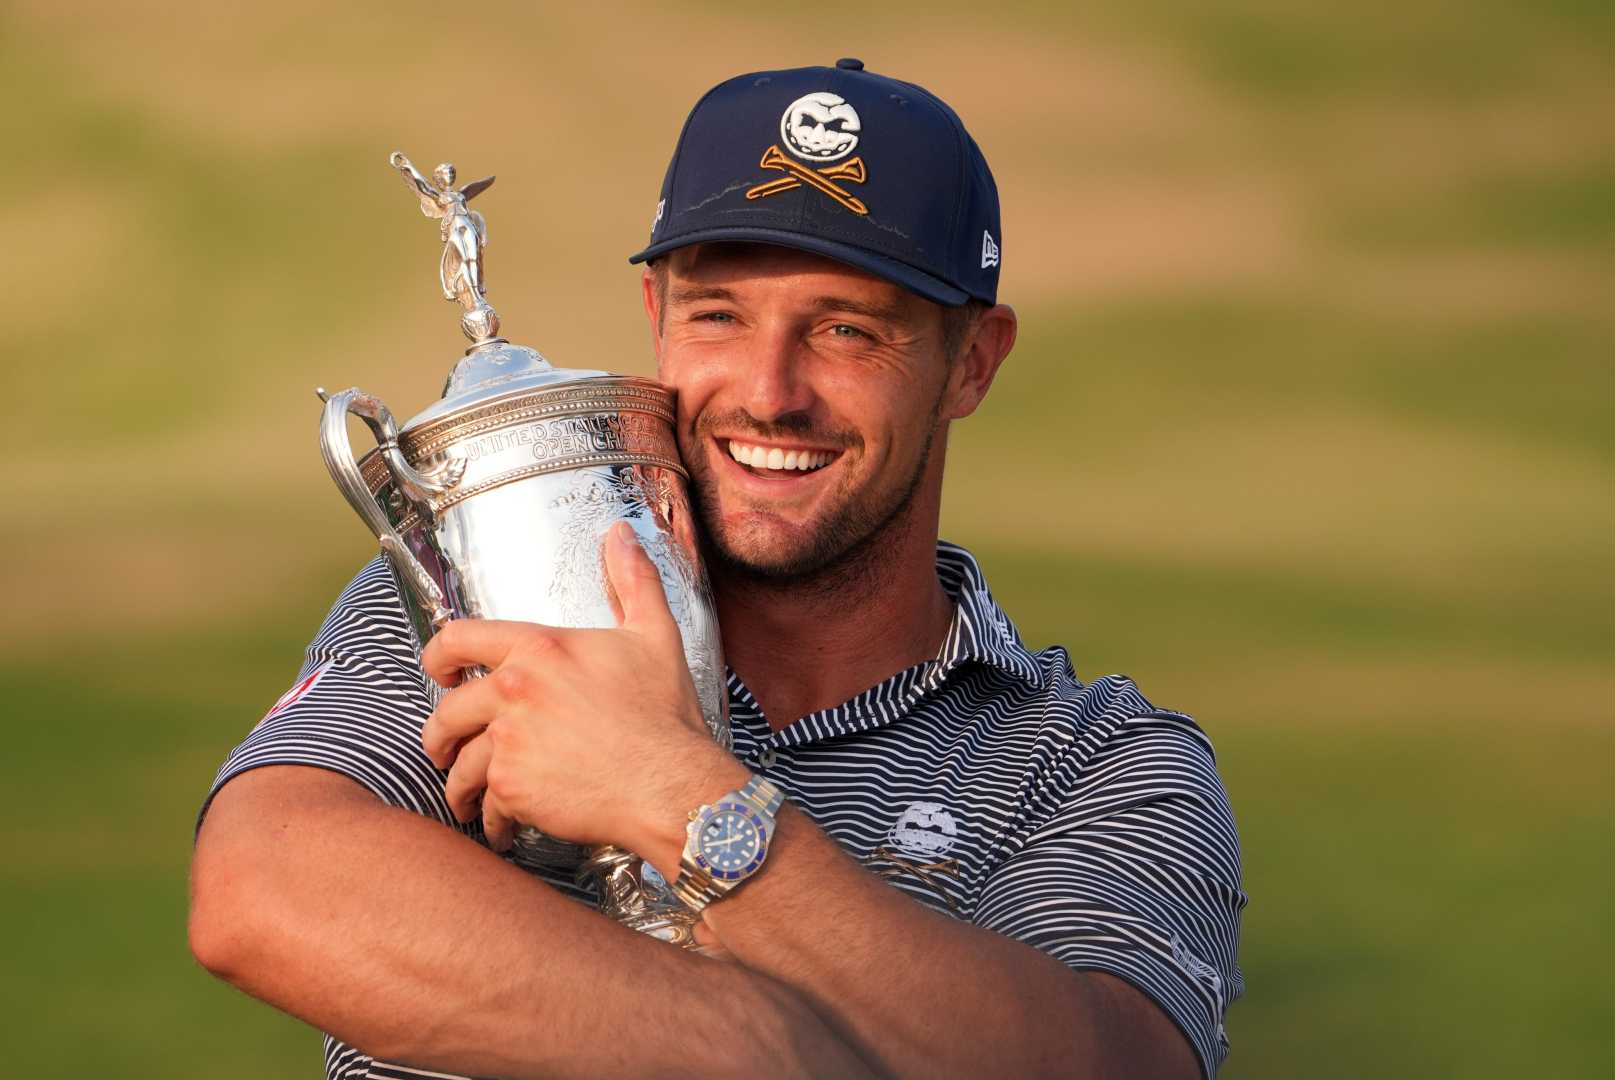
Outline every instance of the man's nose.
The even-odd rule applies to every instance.
[[[776,421],[787,414],[809,412],[815,398],[806,376],[804,350],[799,336],[791,326],[769,327],[753,338],[744,375],[743,399],[746,409],[755,419],[765,422]]]

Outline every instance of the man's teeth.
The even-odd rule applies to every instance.
[[[784,450],[778,447],[768,448],[744,443],[731,439],[728,444],[730,454],[737,462],[754,467],[775,470],[811,471],[823,467],[837,455],[832,451],[800,450]]]

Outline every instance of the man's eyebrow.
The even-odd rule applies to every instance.
[[[885,304],[865,302],[842,296],[822,295],[811,300],[808,306],[815,314],[842,313],[859,315],[888,323],[900,321],[904,315],[900,304]],[[714,301],[736,301],[734,291],[721,286],[681,283],[669,287],[668,304],[676,305]]]
[[[860,315],[884,322],[898,322],[903,318],[902,307],[897,303],[888,304],[870,303],[839,296],[827,295],[815,298],[810,305],[814,311],[822,313],[844,313]]]
[[[711,286],[691,284],[675,284],[669,291],[669,302],[675,304],[717,300],[731,301],[735,298],[731,290],[720,286]]]

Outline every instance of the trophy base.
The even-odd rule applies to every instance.
[[[678,900],[659,873],[635,854],[615,847],[604,846],[591,850],[578,871],[579,884],[592,883],[598,891],[601,912],[627,927],[685,949],[699,951],[694,929],[701,917]]]

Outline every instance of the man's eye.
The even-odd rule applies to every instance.
[[[733,321],[733,317],[730,313],[724,312],[706,312],[698,314],[694,317],[695,321],[724,322],[729,322]]]
[[[831,329],[831,333],[835,336],[847,338],[862,337],[869,336],[862,330],[848,324],[836,324]]]

